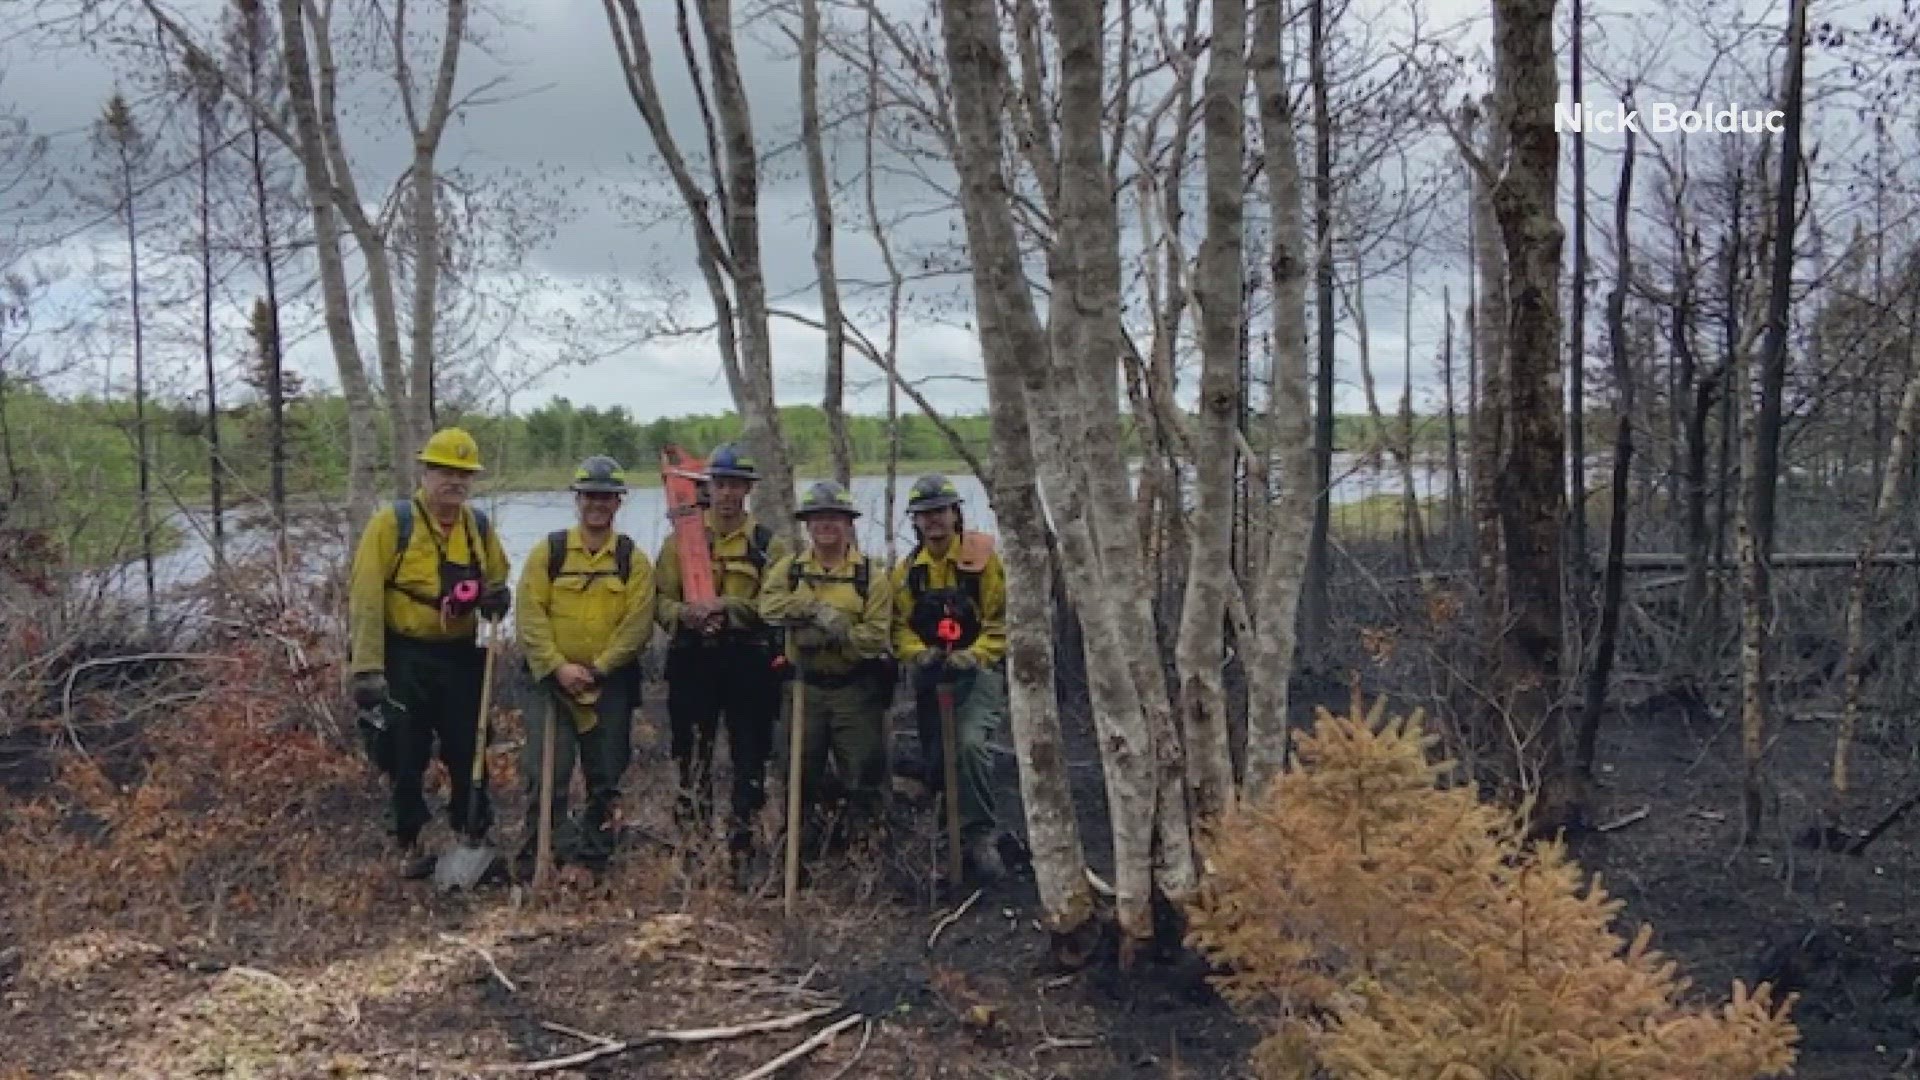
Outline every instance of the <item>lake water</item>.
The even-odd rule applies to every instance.
[[[571,526],[576,520],[571,493],[563,491],[489,495],[482,490],[475,503],[486,510],[495,523],[517,579],[520,565],[551,531]],[[200,581],[211,569],[211,548],[203,515],[175,515],[173,521],[183,529],[182,545],[156,561],[156,585],[163,590]],[[650,555],[657,551],[668,530],[662,488],[636,488],[629,493],[615,523]],[[1350,502],[1400,491],[1397,469],[1370,469],[1349,455],[1336,455],[1334,502]],[[885,476],[856,476],[850,490],[863,515],[855,523],[861,549],[885,557]],[[963,509],[969,526],[996,532],[995,520],[981,483],[972,475],[956,474],[951,477],[965,500]],[[895,503],[898,552],[903,555],[911,546],[913,536],[904,511],[915,475],[898,478]],[[138,558],[110,572],[116,588],[135,596],[145,587]],[[236,531],[229,525],[229,550],[239,556],[263,546],[269,538],[258,529]],[[1416,472],[1416,485],[1423,496],[1445,494],[1444,466]],[[800,480],[801,491],[816,478],[807,477]]]

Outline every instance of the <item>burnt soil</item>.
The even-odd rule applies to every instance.
[[[372,773],[341,825],[364,835],[364,859],[335,871],[366,878],[374,902],[363,921],[290,934],[234,916],[216,927],[188,926],[163,943],[105,931],[51,944],[0,918],[0,1078],[72,1076],[460,1076],[593,1049],[594,1043],[546,1023],[622,1040],[662,1029],[707,1027],[839,1006],[794,1030],[707,1043],[640,1047],[547,1076],[741,1076],[852,1010],[865,1018],[783,1077],[1242,1077],[1257,1033],[1214,995],[1201,964],[1176,949],[1146,956],[1122,974],[1108,950],[1072,971],[1054,961],[1029,871],[986,890],[928,946],[937,921],[972,895],[940,896],[935,887],[935,817],[900,783],[888,848],[830,853],[817,861],[793,919],[783,918],[778,858],[764,860],[754,888],[744,894],[728,883],[722,846],[710,837],[688,842],[671,823],[672,775],[660,687],[651,683],[636,742],[620,859],[601,879],[571,876],[533,901],[505,882],[449,898],[393,876],[381,831],[382,791]],[[1788,721],[1771,749],[1777,829],[1739,847],[1738,727],[1655,697],[1611,715],[1603,735],[1600,822],[1633,822],[1573,839],[1574,854],[1627,904],[1621,932],[1652,922],[1655,946],[1677,960],[1703,1002],[1724,999],[1733,979],[1773,978],[1799,993],[1800,1077],[1833,1079],[1912,1076],[1920,1019],[1914,996],[1920,929],[1912,902],[1920,875],[1920,811],[1855,857],[1796,843],[1827,786],[1828,725]],[[1902,753],[1867,742],[1857,755],[1856,794],[1838,811],[1849,828],[1870,824],[1917,782]],[[1083,718],[1068,721],[1068,759],[1081,825],[1097,870],[1105,872],[1104,796],[1091,734]],[[496,776],[501,844],[516,843],[524,802],[515,777]],[[1019,829],[1017,779],[1010,750],[998,756],[1002,820]],[[1345,692],[1305,686],[1295,697],[1304,720],[1315,700],[1344,707]],[[509,714],[494,761],[508,771],[520,728]],[[784,794],[774,782],[761,841],[774,845]],[[895,755],[914,758],[911,719],[895,713]]]

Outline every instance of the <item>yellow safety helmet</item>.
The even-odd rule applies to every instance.
[[[459,427],[449,427],[436,432],[428,441],[417,457],[422,464],[478,473],[483,471],[478,444],[469,432]]]

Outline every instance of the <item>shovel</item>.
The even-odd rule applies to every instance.
[[[543,727],[539,817],[537,827],[535,868],[531,886],[537,892],[544,888],[551,872],[552,856],[552,811],[554,776],[554,729],[561,717],[559,709],[550,709]],[[571,722],[571,714],[565,718]]]
[[[790,919],[793,915],[800,863],[804,736],[805,694],[803,672],[798,662],[799,652],[794,643],[794,624],[790,623],[785,628],[787,657],[794,666],[789,748],[789,774],[787,788],[787,830],[784,875],[784,916]]]
[[[436,865],[433,877],[436,888],[443,893],[462,888],[470,889],[480,881],[498,856],[496,849],[479,834],[462,836],[459,842],[443,851]],[[499,631],[498,622],[490,622],[488,626],[481,700],[477,722],[467,817],[470,830],[478,815],[484,780],[493,667]]]
[[[944,771],[945,818],[947,833],[947,878],[950,888],[958,888],[962,872],[961,859],[955,704],[951,671],[945,668],[944,662],[936,688],[936,695],[942,727],[942,751]],[[962,631],[958,621],[944,617],[937,626],[936,634],[943,644],[946,656],[950,657]]]

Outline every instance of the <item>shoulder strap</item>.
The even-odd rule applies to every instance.
[[[904,558],[908,569],[905,580],[906,587],[910,596],[916,599],[926,591],[928,582],[928,569],[925,564],[917,561],[923,549],[923,543],[917,541]]]
[[[396,580],[399,568],[410,545],[414,521],[412,499],[397,499],[391,502],[396,519],[397,533],[395,556],[387,576],[387,580],[389,584]]]
[[[557,530],[548,534],[548,575],[550,582],[560,576],[565,560],[568,535],[568,530]],[[614,551],[618,579],[623,583],[630,577],[635,543],[631,537],[624,533],[618,533]]]
[[[768,560],[768,550],[772,541],[773,531],[768,525],[756,523],[751,531],[748,546],[748,558],[757,571],[764,571]]]
[[[871,572],[871,561],[863,554],[854,568],[852,583],[859,597],[864,601],[869,593]],[[803,576],[798,555],[788,562],[788,589],[792,590],[797,588]]]
[[[471,508],[478,527],[480,539],[484,542],[488,539],[490,528],[490,521],[486,512],[475,505]]]

